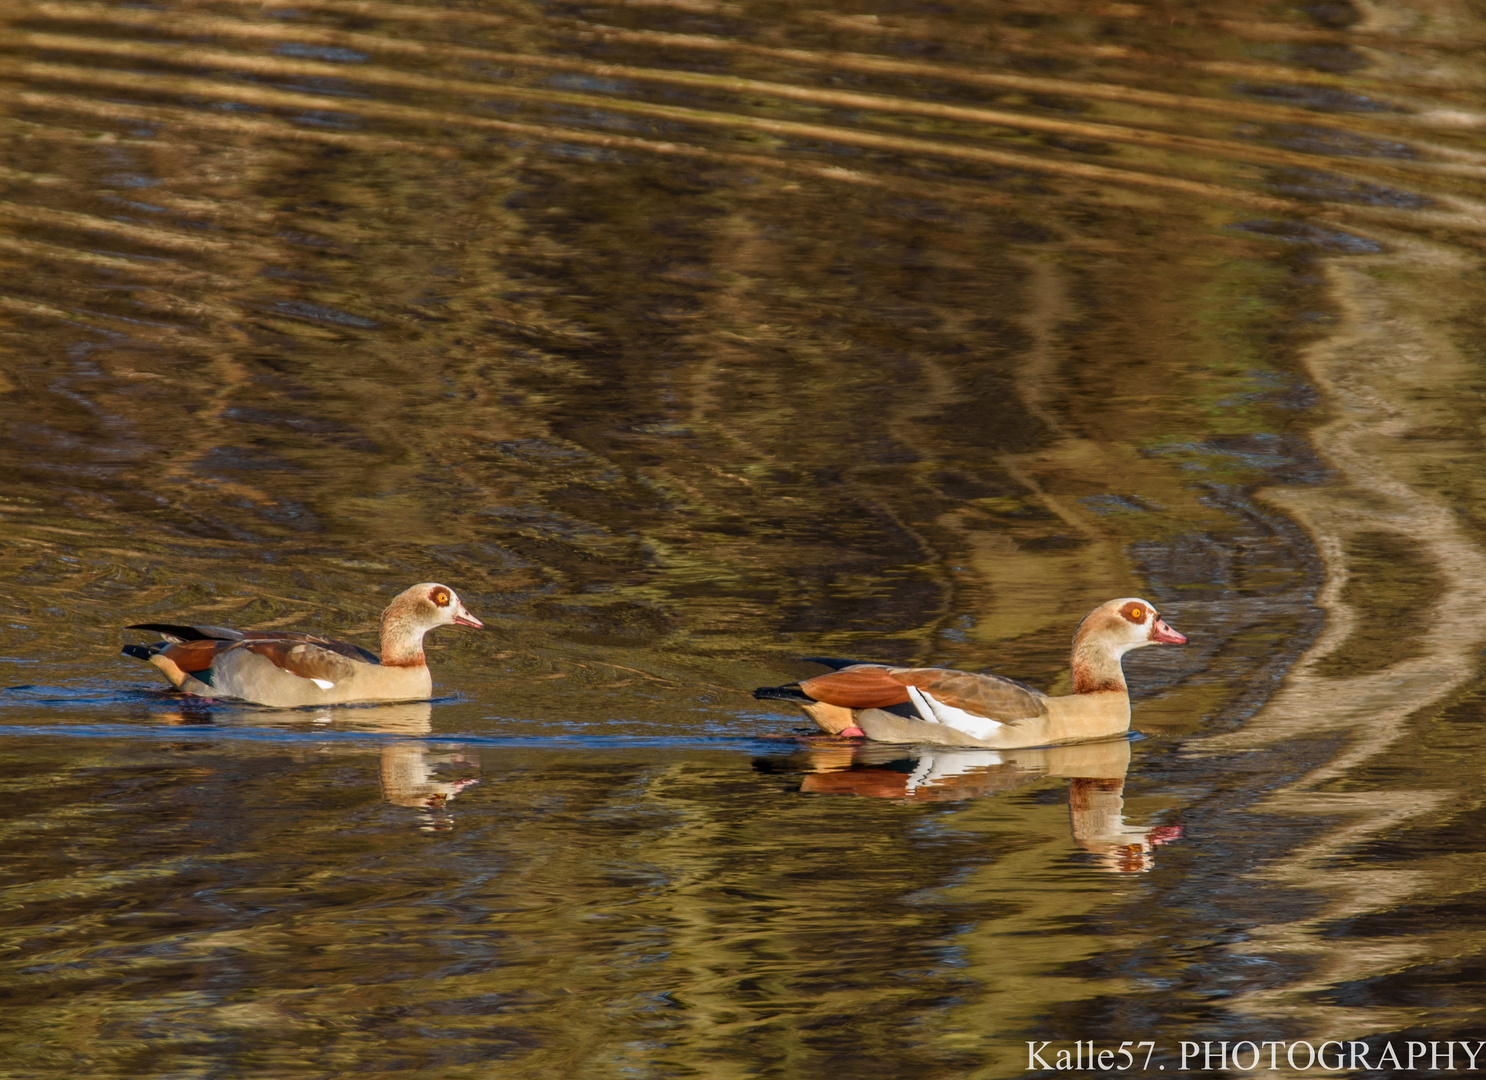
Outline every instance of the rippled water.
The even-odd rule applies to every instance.
[[[583,4],[20,0],[0,8],[0,685],[0,1074],[7,1077],[1018,1076],[1028,1042],[1152,1040],[1172,1076],[1182,1040],[1392,1041],[1482,1038],[1481,650],[1486,644],[1483,358],[1486,17],[1471,5],[1334,0],[1310,5],[1028,2],[798,5],[691,0]],[[1064,693],[1070,630],[1098,601],[1132,593],[1153,599],[1193,643],[1129,658],[1139,740],[996,754],[848,746],[748,693],[807,674],[801,655],[848,655],[994,669]],[[125,623],[168,620],[320,629],[372,645],[381,606],[410,582],[450,583],[492,630],[433,635],[434,703],[282,713],[181,699],[119,650]]]

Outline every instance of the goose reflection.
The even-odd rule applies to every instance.
[[[209,723],[224,726],[281,727],[287,723],[295,725],[333,726],[339,730],[408,737],[388,740],[380,744],[379,779],[383,799],[392,805],[429,811],[433,816],[424,828],[445,829],[453,823],[442,811],[462,790],[479,782],[478,776],[448,777],[441,771],[455,765],[466,772],[479,770],[478,759],[455,750],[436,750],[420,737],[432,735],[432,705],[425,700],[391,704],[331,707],[296,711],[245,708],[182,709],[178,716],[168,717],[166,722]]]
[[[1112,872],[1142,872],[1154,868],[1154,848],[1182,837],[1181,826],[1139,827],[1125,823],[1123,791],[1131,755],[1130,740],[1122,739],[1029,749],[999,750],[833,744],[812,746],[790,759],[792,764],[805,766],[801,792],[920,801],[963,800],[1012,790],[1044,777],[1068,777],[1070,829],[1075,844],[1093,855],[1099,868]]]

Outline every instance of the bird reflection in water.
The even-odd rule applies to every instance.
[[[1182,837],[1182,826],[1138,827],[1125,823],[1123,791],[1131,754],[1128,738],[1059,746],[1008,750],[963,749],[872,744],[861,746],[834,740],[816,740],[789,760],[789,766],[805,768],[801,792],[918,801],[948,801],[969,799],[1013,790],[1045,777],[1068,777],[1070,828],[1074,843],[1093,855],[1098,868],[1112,872],[1144,872],[1154,867],[1154,848]]]
[[[428,831],[444,831],[452,828],[454,819],[447,811],[448,804],[466,788],[479,782],[479,776],[452,776],[450,771],[479,772],[479,759],[454,749],[438,749],[420,737],[432,734],[432,705],[427,700],[392,704],[328,707],[309,710],[260,709],[250,706],[235,708],[187,706],[166,720],[175,723],[265,727],[309,725],[406,738],[387,739],[380,744],[379,778],[382,796],[390,804],[426,812],[419,828]],[[362,753],[348,744],[346,752]]]

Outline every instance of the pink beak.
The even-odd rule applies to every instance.
[[[1150,640],[1159,643],[1184,644],[1188,641],[1187,637],[1171,628],[1164,620],[1158,617],[1155,621],[1150,634]]]
[[[474,616],[460,603],[455,615],[453,623],[455,625],[477,628],[483,628],[484,624]]]

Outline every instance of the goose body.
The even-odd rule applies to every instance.
[[[426,699],[432,695],[432,682],[423,651],[423,635],[439,625],[482,626],[450,588],[433,582],[414,585],[393,599],[381,617],[381,656],[355,645],[305,633],[289,631],[243,631],[219,627],[137,623],[127,628],[157,632],[165,639],[150,645],[125,645],[123,653],[152,663],[182,692],[200,697],[237,699],[271,707],[285,708],[363,702]]]
[[[826,732],[887,742],[995,748],[1031,747],[1107,737],[1128,731],[1132,714],[1120,659],[1129,650],[1155,644],[1183,644],[1188,639],[1168,626],[1150,603],[1138,598],[1121,598],[1099,606],[1080,623],[1074,637],[1072,654],[1073,694],[1053,697],[1013,679],[949,669],[821,659],[836,671],[787,686],[756,689],[756,698],[787,700],[798,704]]]

